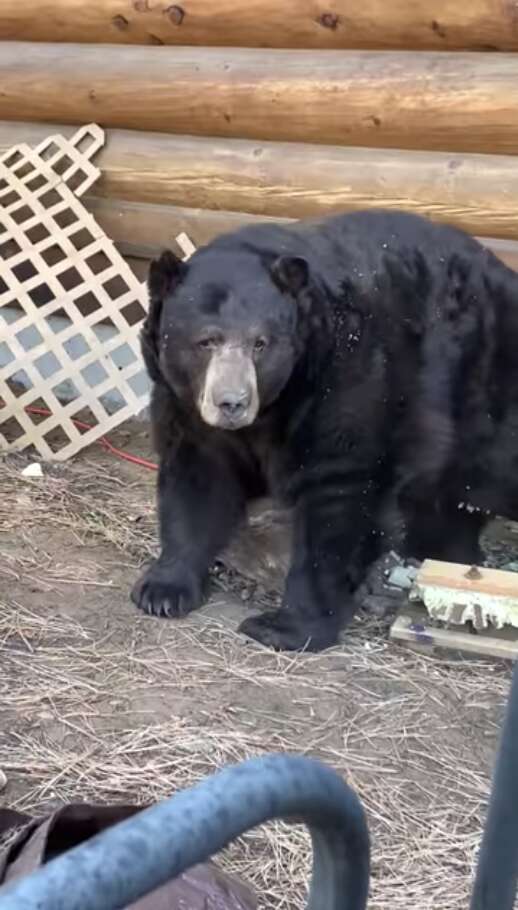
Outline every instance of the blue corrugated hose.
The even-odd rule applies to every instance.
[[[369,883],[369,835],[363,808],[356,795],[335,772],[316,761],[296,756],[270,755],[230,767],[197,785],[110,828],[79,846],[72,849],[0,892],[0,910],[119,910],[201,861],[205,861],[245,831],[274,818],[305,823],[310,830],[313,848],[313,867],[308,910],[365,910]]]

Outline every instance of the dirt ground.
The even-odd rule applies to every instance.
[[[276,599],[267,586],[268,566],[258,586],[224,570],[215,579],[211,603],[183,621],[156,620],[138,615],[127,596],[140,565],[156,551],[153,473],[121,461],[96,446],[67,465],[44,466],[44,479],[25,480],[20,473],[28,459],[14,456],[0,460],[0,766],[9,781],[1,797],[4,805],[40,811],[74,798],[102,802],[146,801],[163,798],[226,764],[271,750],[305,753],[329,762],[355,787],[367,810],[372,837],[373,867],[370,906],[373,910],[459,910],[466,907],[489,789],[491,767],[510,676],[509,667],[501,663],[413,653],[388,642],[388,622],[360,615],[340,646],[320,655],[276,655],[236,635],[235,627],[252,606]],[[303,906],[310,852],[305,830],[275,824],[251,832],[222,856],[221,861],[256,887],[262,907],[295,909]],[[119,433],[114,441],[130,450],[149,454],[143,429],[138,436]]]

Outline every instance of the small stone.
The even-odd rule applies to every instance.
[[[393,586],[405,590],[410,589],[417,575],[417,569],[413,566],[407,566],[397,565],[389,572],[388,579],[388,583]]]
[[[32,478],[39,478],[43,477],[43,471],[40,463],[31,463],[24,468],[21,473],[23,477]]]

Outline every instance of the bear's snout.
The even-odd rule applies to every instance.
[[[214,405],[222,411],[224,417],[231,420],[238,419],[246,411],[250,404],[251,398],[251,389],[244,389],[234,390],[222,388],[213,390],[213,399]]]
[[[240,348],[228,346],[213,352],[207,367],[199,401],[199,409],[203,420],[210,425],[224,429],[236,430],[252,424],[259,412],[259,399],[255,366],[253,359]]]

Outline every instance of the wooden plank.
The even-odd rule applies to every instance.
[[[43,122],[55,119],[75,124],[93,121],[107,127],[222,137],[374,147],[518,154],[518,56],[514,54],[284,50],[228,48],[158,48],[115,46],[103,55],[95,45],[5,42],[0,57],[0,118]]]
[[[352,8],[346,0],[248,0],[219,0],[216,11],[212,0],[190,0],[173,5],[167,0],[134,0],[131,4],[124,0],[38,0],[37,13],[32,5],[18,0],[1,0],[0,40],[14,40],[140,44],[174,44],[212,46],[323,48],[388,48],[498,50],[518,50],[518,23],[512,3],[503,3],[498,0],[471,0],[465,3],[437,0],[431,6],[429,0],[366,0]]]
[[[504,570],[458,564],[436,560],[428,559],[423,562],[416,578],[416,584],[417,588],[434,587],[448,588],[460,592],[469,592],[485,594],[501,597],[514,598],[518,601],[518,573]]]
[[[219,140],[114,130],[108,132],[106,145],[95,159],[103,174],[91,191],[96,196],[127,201],[167,204],[184,207],[249,213],[253,215],[300,218],[377,207],[397,208],[429,216],[440,222],[447,222],[473,233],[499,238],[518,239],[518,160],[509,156],[463,155],[276,143],[254,143],[243,140]],[[71,132],[64,126],[0,122],[0,151],[22,140],[33,144],[54,131]]]
[[[391,640],[417,647],[421,651],[428,650],[432,652],[436,648],[454,650],[485,657],[513,660],[518,659],[518,632],[514,629],[484,631],[474,634],[454,628],[439,628],[434,625],[423,609],[406,608],[397,615],[390,629]]]
[[[518,573],[432,560],[425,560],[418,573],[411,594],[411,599],[418,599],[423,602],[428,612],[433,618],[461,625],[470,620],[478,631],[489,625],[498,628],[508,625],[518,628]]]
[[[178,234],[184,231],[199,248],[221,234],[236,230],[248,224],[267,222],[288,224],[294,219],[259,216],[241,212],[214,211],[206,209],[190,209],[174,206],[148,204],[96,197],[87,197],[83,201],[106,233],[111,237],[124,255],[149,259],[157,255],[166,247],[171,245]],[[486,237],[477,237],[479,241],[493,251],[506,265],[518,271],[518,241],[502,240]]]

